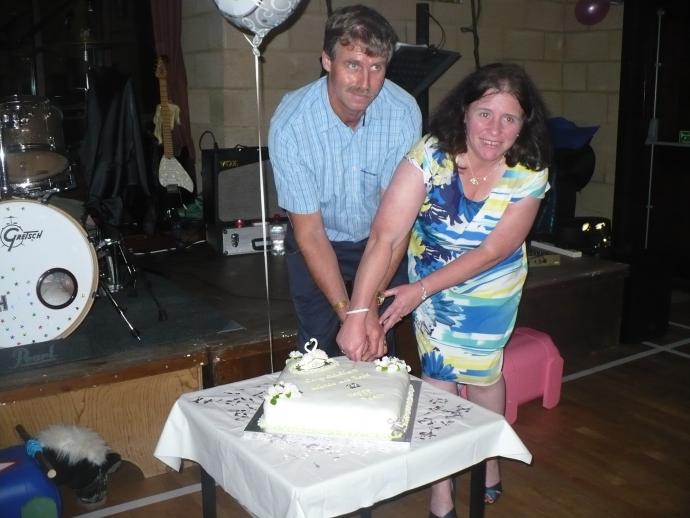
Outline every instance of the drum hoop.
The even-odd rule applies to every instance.
[[[0,106],[5,105],[14,105],[27,104],[31,103],[35,105],[49,105],[55,108],[59,111],[61,111],[61,109],[50,101],[50,99],[40,96],[23,95],[15,94],[13,95],[0,98]]]
[[[33,199],[39,198],[51,193],[58,193],[76,188],[76,183],[71,173],[69,163],[63,171],[52,176],[30,182],[10,182],[8,188],[12,196]],[[64,178],[66,182],[57,182]]]
[[[64,157],[67,162],[67,158],[63,154],[58,151],[58,147],[54,144],[37,144],[31,143],[29,144],[20,144],[10,145],[5,148],[6,153],[23,153],[29,151],[40,151],[49,150]]]
[[[7,106],[12,111],[18,111],[22,105],[29,105],[39,107],[43,109],[48,108],[54,110],[59,116],[60,120],[64,120],[64,114],[61,107],[53,103],[48,99],[43,97],[25,96],[19,96],[22,98],[17,100],[16,96],[12,96],[16,98],[5,101],[0,101],[0,113],[5,113],[4,107]]]

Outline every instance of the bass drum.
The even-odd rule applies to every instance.
[[[5,154],[5,162],[9,186],[13,193],[19,195],[29,195],[51,190],[65,190],[74,187],[68,168],[62,124],[63,119],[61,110],[53,105],[46,99],[40,97],[15,95],[4,99],[0,105],[0,124],[2,128],[2,143]]]
[[[86,316],[93,302],[98,284],[98,265],[95,251],[84,230],[77,221],[63,211],[37,201],[27,200],[0,201],[0,323],[0,348],[13,347],[67,337],[77,328]]]

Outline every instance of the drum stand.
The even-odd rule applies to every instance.
[[[141,336],[139,331],[135,328],[133,326],[124,313],[127,309],[118,304],[118,303],[114,298],[111,292],[107,286],[102,279],[99,279],[99,289],[108,299],[114,308],[118,313],[126,325],[129,329],[131,334],[139,341],[141,341]]]
[[[105,264],[106,270],[104,274],[99,274],[99,292],[103,294],[110,302],[132,334],[138,341],[142,341],[140,333],[131,323],[125,314],[126,308],[120,305],[113,296],[113,293],[117,293],[124,288],[120,274],[120,268],[118,260],[121,260],[133,284],[136,285],[136,277],[137,271],[133,264],[129,261],[119,240],[105,238],[96,248],[97,253]]]
[[[129,261],[119,240],[105,238],[98,249],[105,249],[104,260],[107,270],[107,277],[108,281],[107,288],[112,293],[116,293],[121,290],[124,286],[121,281],[120,270],[118,259],[122,261],[127,273],[136,286],[136,269],[133,264]]]

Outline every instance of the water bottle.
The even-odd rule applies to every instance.
[[[271,251],[273,256],[281,256],[285,254],[285,246],[284,242],[285,238],[285,228],[283,224],[279,222],[275,222],[271,224],[270,229]]]

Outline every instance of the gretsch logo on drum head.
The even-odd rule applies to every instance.
[[[14,248],[22,245],[26,241],[31,241],[40,239],[42,236],[43,230],[30,230],[24,231],[20,225],[14,222],[14,218],[11,215],[7,218],[11,221],[0,230],[0,244],[5,247],[10,251]]]

